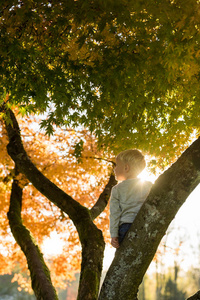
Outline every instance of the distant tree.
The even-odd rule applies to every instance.
[[[31,300],[35,299],[34,295],[30,295],[27,291],[23,290],[19,291],[18,289],[20,289],[19,284],[18,286],[17,282],[11,282],[13,278],[14,274],[8,275],[7,273],[6,275],[0,276],[0,299],[4,299],[6,300],[10,296],[9,300],[10,299],[22,300]]]
[[[186,298],[186,293],[179,290],[177,286],[177,283],[173,281],[170,279],[166,282],[165,291],[165,292],[163,296],[163,300],[185,300]]]

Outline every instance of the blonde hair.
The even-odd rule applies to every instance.
[[[130,149],[123,151],[118,154],[116,158],[116,159],[120,159],[123,163],[125,163],[129,165],[131,170],[137,175],[138,175],[142,172],[146,165],[145,157],[144,156],[139,150],[135,149]]]

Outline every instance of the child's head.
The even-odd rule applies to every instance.
[[[143,155],[139,150],[135,149],[129,149],[131,150],[126,150],[119,153],[116,158],[116,163],[115,174],[118,180],[124,180],[130,178],[134,178],[136,177],[142,172],[146,165],[145,159]]]

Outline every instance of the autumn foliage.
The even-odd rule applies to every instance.
[[[53,137],[49,138],[39,130],[38,118],[37,116],[18,118],[25,147],[32,160],[39,169],[51,180],[66,192],[82,204],[89,208],[94,204],[108,178],[111,165],[97,149],[95,142],[95,138],[85,130],[76,131],[71,129],[67,130],[55,129],[55,133]],[[72,222],[65,213],[64,213],[37,191],[27,180],[24,176],[20,175],[17,178],[23,188],[23,203],[22,216],[24,225],[28,228],[40,247],[46,238],[50,237],[52,232],[56,232],[60,237],[63,243],[62,253],[49,255],[44,254],[51,271],[52,279],[56,287],[66,287],[66,280],[71,280],[75,272],[80,269],[80,245],[76,230]],[[10,273],[17,265],[26,273],[26,261],[23,254],[14,240],[10,231],[7,217],[11,188],[11,184],[14,173],[14,165],[7,153],[6,148],[8,141],[5,129],[1,122],[1,142],[0,146],[1,156],[0,160],[1,168],[1,180],[0,184],[1,190],[0,196],[1,214],[1,259],[0,266],[1,274]],[[106,209],[102,215],[96,220],[96,224],[103,230],[106,240],[108,236],[108,209]],[[21,274],[14,277],[26,289],[29,285]]]

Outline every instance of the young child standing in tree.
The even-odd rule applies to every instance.
[[[114,171],[116,179],[121,182],[112,188],[110,204],[110,225],[111,245],[116,248],[120,248],[119,247],[142,205],[149,193],[152,186],[152,182],[146,181],[142,182],[137,176],[142,172],[146,165],[145,159],[142,153],[138,150],[134,149],[129,149],[131,150],[126,150],[118,154],[116,158],[116,166]]]

